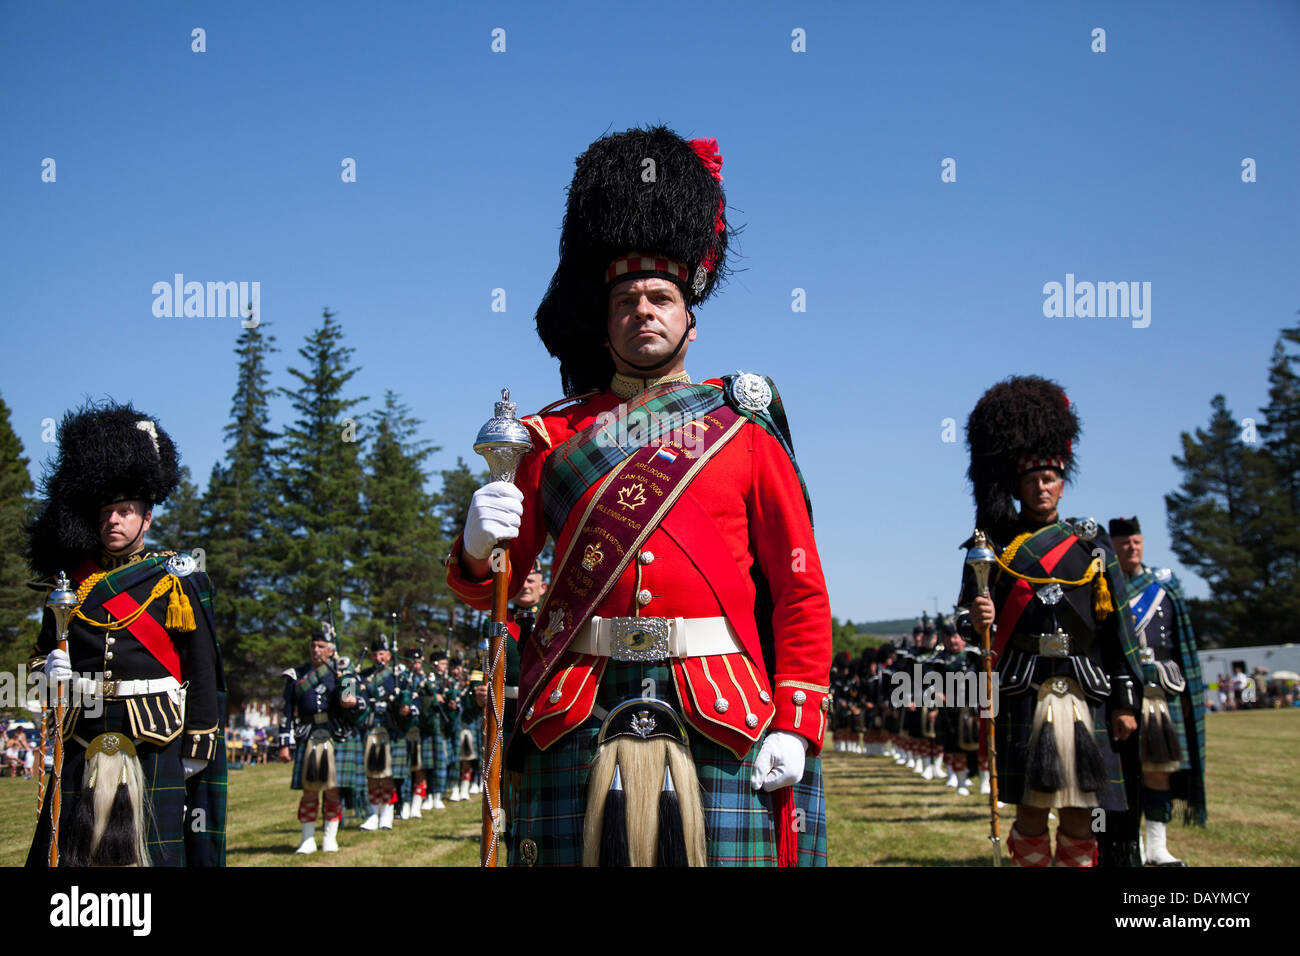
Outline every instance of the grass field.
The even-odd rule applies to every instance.
[[[1212,714],[1207,717],[1209,826],[1202,830],[1170,825],[1169,849],[1195,866],[1300,865],[1300,812],[1290,790],[1300,770],[1300,709]],[[831,866],[979,866],[989,864],[987,803],[976,795],[964,799],[937,782],[928,781],[884,758],[831,753],[825,759]],[[478,862],[479,802],[448,804],[448,810],[427,812],[421,820],[397,821],[391,833],[362,832],[351,826],[341,832],[339,854],[294,855],[300,832],[294,816],[297,795],[288,790],[289,766],[281,764],[248,768],[230,773],[228,863],[233,866],[423,865],[470,866]],[[0,865],[13,866],[23,863],[35,821],[35,782],[0,778]]]

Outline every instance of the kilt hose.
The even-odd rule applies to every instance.
[[[356,732],[344,740],[333,742],[336,780],[340,790],[356,788],[364,791],[366,784],[362,759],[362,741]],[[305,737],[297,741],[290,789],[298,790],[302,789],[302,770],[305,751],[307,741]]]
[[[146,846],[151,866],[186,866],[184,808],[187,793],[181,756],[183,739],[179,736],[162,747],[143,741],[135,742],[143,776],[147,827]],[[60,849],[66,844],[68,831],[74,810],[81,797],[85,747],[72,738],[64,741],[64,757],[61,785]],[[39,820],[26,862],[26,866],[47,867],[51,831],[50,820],[52,789],[50,775]],[[99,734],[116,727],[102,726],[109,721],[85,719],[79,722],[75,733],[88,742]],[[52,741],[48,752],[54,752]]]
[[[999,799],[1010,804],[1019,804],[1025,799],[1025,776],[1034,714],[1038,695],[1027,687],[1026,692],[1001,696],[1000,707],[995,719]],[[1105,768],[1107,783],[1105,790],[1097,793],[1097,805],[1108,811],[1124,811],[1128,805],[1120,759],[1111,742],[1105,706],[1088,700],[1094,739],[1100,751]]]
[[[522,740],[519,745],[529,746],[520,780],[517,809],[510,822],[508,847],[510,865],[522,865],[519,849],[522,840],[531,840],[537,845],[536,866],[580,866],[588,776],[594,759],[601,720],[593,716],[543,753]],[[709,866],[776,866],[776,849],[771,794],[751,788],[750,776],[760,746],[756,745],[741,759],[688,727],[691,751],[701,783]],[[794,787],[795,807],[803,811],[798,840],[798,866],[826,866],[826,817],[820,758],[809,758],[801,782]],[[607,710],[628,699],[641,697],[645,686],[653,687],[654,696],[677,708],[670,667],[663,663],[609,662],[597,693],[596,703]]]

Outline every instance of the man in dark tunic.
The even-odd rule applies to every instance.
[[[1115,609],[1125,587],[1108,535],[1092,520],[1062,520],[1057,508],[1074,462],[1072,445],[1080,424],[1063,390],[1055,383],[1032,375],[1008,379],[989,390],[972,411],[967,427],[977,526],[998,557],[989,580],[990,595],[978,595],[972,570],[966,567],[959,603],[963,633],[971,638],[996,623],[993,645],[997,663],[999,703],[995,724],[1000,799],[1018,807],[1007,846],[1017,865],[1095,866],[1098,860],[1095,834],[1106,830],[1108,814],[1128,810],[1124,778],[1112,738],[1121,742],[1135,732],[1141,677],[1136,641],[1126,616]],[[1054,808],[1060,821],[1054,858],[1046,823]],[[1109,843],[1116,852],[1138,853],[1135,839]]]

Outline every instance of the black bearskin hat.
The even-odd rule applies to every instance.
[[[1130,518],[1123,518],[1123,517],[1111,519],[1108,524],[1108,531],[1109,535],[1112,539],[1118,536],[1128,536],[1141,534],[1139,519],[1135,516]]]
[[[576,172],[570,185],[560,241],[560,261],[536,314],[537,331],[548,352],[560,360],[564,394],[574,395],[607,385],[615,370],[605,344],[608,314],[607,273],[615,259],[633,253],[665,258],[684,268],[685,275],[633,269],[619,275],[617,282],[643,275],[661,275],[679,283],[689,307],[706,300],[725,276],[728,235],[720,170],[722,163],[715,140],[685,140],[662,125],[649,129],[634,129],[597,140],[576,161]]]
[[[179,484],[179,457],[174,444],[155,419],[127,405],[90,403],[65,415],[58,428],[58,454],[41,479],[41,492],[45,500],[27,530],[27,561],[37,574],[44,577],[65,569],[70,575],[78,564],[101,551],[98,523],[99,508],[119,500],[140,499],[152,506],[163,502]]]
[[[1019,475],[1038,467],[1056,467],[1067,478],[1071,477],[1073,466],[1073,443],[1080,435],[1080,422],[1063,389],[1055,382],[1036,376],[1010,377],[994,386],[983,395],[970,414],[966,427],[966,441],[970,454],[969,477],[976,506],[976,528],[985,529],[1016,519]]]

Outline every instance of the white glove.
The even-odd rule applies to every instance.
[[[519,532],[523,511],[522,504],[523,494],[512,482],[496,481],[483,486],[476,490],[472,497],[464,533],[464,551],[477,560],[486,560],[498,542],[515,538]]]
[[[805,763],[806,741],[800,735],[774,730],[766,736],[755,760],[751,781],[752,788],[771,791],[798,783],[803,776]]]
[[[52,684],[57,681],[67,682],[71,680],[73,676],[67,652],[56,648],[47,655],[44,667],[44,672],[48,681]]]
[[[185,778],[189,778],[205,769],[210,761],[204,759],[182,758]]]

